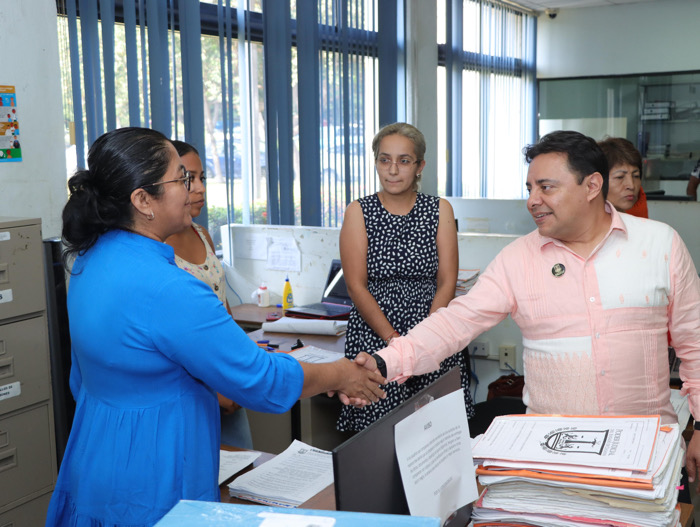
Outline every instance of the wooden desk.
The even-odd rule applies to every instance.
[[[301,504],[299,508],[304,509],[327,510],[336,510],[334,485],[330,485],[307,501]],[[231,497],[228,490],[228,485],[233,477],[220,485],[221,499],[223,503],[253,504],[253,502],[246,501]],[[681,515],[680,522],[683,527],[691,527],[693,520],[693,513],[694,509],[692,504],[680,504],[681,510]],[[235,475],[236,476],[250,470],[274,457],[270,454],[264,454],[254,462],[252,466],[247,468]],[[227,447],[223,444],[221,449],[236,450],[240,450],[233,447]]]
[[[291,351],[292,347],[296,345],[297,340],[301,340],[304,344],[342,353],[344,352],[345,344],[345,335],[337,336],[287,333],[266,332],[261,329],[248,333],[248,336],[255,341],[262,340],[269,340],[271,344],[279,345],[279,351]]]
[[[283,317],[284,310],[275,306],[266,307],[266,308],[259,307],[255,304],[242,304],[230,307],[233,318],[240,327],[246,331],[260,329],[262,325],[266,320],[267,314],[276,313]]]
[[[296,403],[290,411],[282,414],[272,414],[247,410],[253,441],[255,449],[278,454],[288,447],[292,440],[297,439],[312,446],[326,450],[331,450],[352,436],[352,433],[338,431],[335,427],[342,405],[337,397],[330,398],[323,393],[314,397],[302,399]],[[345,336],[334,336],[267,332],[257,330],[247,334],[253,341],[269,340],[271,344],[277,344],[280,351],[290,351],[299,338],[304,344],[342,353],[345,346]]]
[[[334,484],[329,486],[298,507],[302,509],[329,510],[336,510]],[[273,454],[263,453],[253,464],[225,481],[220,487],[221,501],[225,503],[251,504],[254,503],[229,496],[228,484],[237,476],[243,473],[247,472],[273,458]],[[693,521],[693,506],[690,504],[680,504],[681,510],[681,515],[680,522],[683,527],[690,527]],[[222,445],[221,448],[225,450],[236,451],[243,450],[238,448]]]

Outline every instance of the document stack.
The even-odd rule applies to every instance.
[[[630,416],[618,417],[582,416],[570,417],[528,414],[497,417],[487,431],[473,446],[473,455],[479,482],[485,488],[475,505],[472,516],[474,527],[509,525],[560,527],[680,527],[680,509],[677,504],[681,468],[684,455],[678,425],[660,426],[660,416]]]
[[[280,507],[297,507],[317,494],[333,483],[333,469],[331,452],[315,448],[295,439],[286,450],[269,461],[238,477],[229,484],[229,492],[231,496],[244,500]]]
[[[458,272],[458,276],[457,278],[455,296],[458,296],[466,294],[476,282],[478,278],[480,271],[479,269],[460,269]]]

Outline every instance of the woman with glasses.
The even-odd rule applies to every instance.
[[[190,227],[167,238],[166,243],[173,247],[177,266],[209,285],[230,314],[230,309],[226,299],[226,284],[223,266],[216,255],[212,238],[205,227],[193,222]],[[221,415],[221,444],[249,449],[253,448],[252,438],[246,412],[237,403],[217,393]],[[182,141],[174,140],[173,143],[185,168],[191,176],[190,199],[190,214],[193,219],[198,217],[205,204],[205,184],[206,178],[201,159],[197,150],[191,145]]]
[[[284,353],[268,353],[260,349],[237,325],[209,286],[175,266],[173,248],[163,242],[169,237],[191,226],[190,179],[172,143],[160,132],[139,128],[124,128],[105,133],[90,147],[87,170],[79,170],[69,181],[70,196],[63,212],[64,260],[72,262],[67,302],[72,350],[70,386],[77,403],[72,428],[47,515],[46,526],[152,526],[181,499],[218,501],[219,438],[217,392],[253,410],[278,413],[288,411],[298,398],[336,390],[358,404],[375,400],[381,393],[379,375],[365,376],[361,367],[345,359],[327,364],[303,364]]]
[[[362,351],[374,352],[383,348],[395,337],[406,334],[412,327],[454,298],[458,268],[458,252],[455,220],[451,205],[445,200],[417,192],[425,164],[426,143],[423,134],[411,124],[395,123],[381,129],[373,139],[372,145],[381,191],[350,203],[346,210],[340,235],[340,254],[347,287],[353,302],[347,329],[345,354],[347,358],[354,358]],[[386,385],[387,398],[367,408],[343,407],[337,425],[340,431],[360,431],[456,365],[460,365],[467,413],[470,417],[473,413],[469,384],[469,368],[463,355],[459,354],[445,360],[436,372],[411,378],[401,384],[394,382]]]

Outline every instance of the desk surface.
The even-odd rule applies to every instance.
[[[297,340],[301,340],[304,345],[310,345],[329,350],[343,353],[345,346],[345,336],[301,334],[288,333],[266,332],[261,329],[248,333],[249,337],[255,341],[262,340],[269,340],[270,344],[278,345],[279,351],[291,351],[292,347],[297,344]]]
[[[305,509],[326,510],[336,510],[334,485],[330,485],[309,500],[301,504],[299,508]],[[220,486],[221,498],[221,502],[226,503],[251,504],[250,502],[230,497],[228,489],[228,485],[233,478],[232,476]],[[683,527],[690,527],[693,521],[693,505],[681,503],[681,515],[680,522]],[[273,458],[272,454],[263,453],[252,465],[235,475],[236,476],[252,469]],[[235,447],[229,447],[222,444],[221,448],[226,450],[237,451],[242,450]]]

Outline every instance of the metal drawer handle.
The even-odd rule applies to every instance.
[[[4,360],[0,361],[0,379],[10,377],[14,375],[13,358],[11,358]]]
[[[0,453],[0,472],[14,468],[17,466],[16,451],[16,447],[5,452]]]

